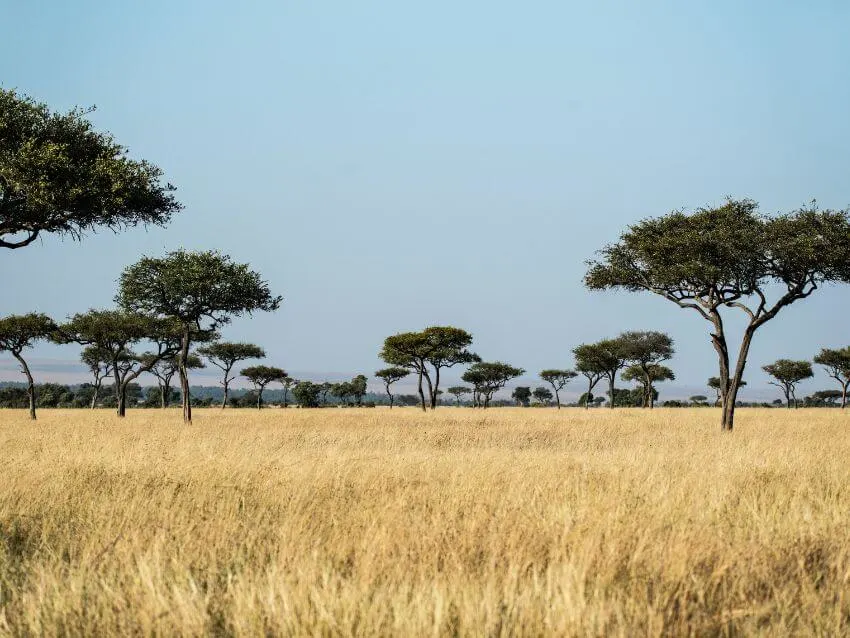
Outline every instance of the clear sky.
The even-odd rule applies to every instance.
[[[649,294],[589,293],[582,289],[583,262],[629,223],[676,208],[718,203],[727,195],[757,199],[765,212],[791,210],[816,197],[823,208],[850,205],[850,81],[850,4],[837,0],[790,3],[720,0],[673,1],[381,2],[154,0],[143,2],[7,2],[0,42],[0,85],[25,92],[57,109],[96,104],[93,120],[131,150],[163,168],[186,208],[167,229],[98,235],[78,244],[49,237],[27,249],[0,252],[3,314],[38,309],[56,317],[111,304],[119,272],[142,255],[159,255],[176,248],[217,248],[255,266],[286,299],[279,313],[234,321],[224,336],[258,342],[267,348],[271,361],[300,376],[349,375],[376,370],[380,344],[387,334],[438,324],[455,324],[474,333],[476,350],[487,359],[501,359],[531,370],[572,365],[571,347],[630,329],[665,329],[677,340],[676,388],[662,389],[662,397],[699,392],[717,368],[703,320]],[[758,367],[779,357],[810,358],[821,345],[847,345],[848,289],[834,287],[792,307],[757,334],[745,397],[772,396]],[[34,354],[40,377],[71,378],[77,348],[40,347]],[[12,361],[3,360],[0,379],[19,379]],[[805,391],[833,386],[822,373]]]

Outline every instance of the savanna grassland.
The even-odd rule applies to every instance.
[[[715,409],[606,410],[494,409],[483,411],[445,408],[428,414],[411,409],[199,410],[193,426],[183,426],[177,411],[133,410],[122,422],[107,410],[41,410],[38,422],[30,423],[25,412],[0,411],[0,635],[77,636],[140,635],[396,635],[411,636],[616,635],[850,635],[850,415],[836,410],[740,410],[733,434],[721,434]]]

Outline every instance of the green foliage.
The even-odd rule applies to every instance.
[[[351,393],[357,405],[361,407],[363,397],[367,391],[367,377],[361,374],[356,376],[350,383]]]
[[[194,325],[199,331],[203,320],[209,321],[209,329],[228,322],[231,317],[258,311],[272,311],[278,308],[282,298],[272,295],[266,282],[246,264],[235,264],[230,257],[214,251],[187,251],[182,249],[170,253],[163,258],[146,257],[125,269],[120,278],[119,291],[116,300],[124,310],[145,315],[175,318],[185,325]]]
[[[276,382],[283,384],[289,378],[287,374],[283,369],[276,367],[261,365],[247,367],[241,370],[240,374],[251,382],[254,386],[257,396],[257,408],[262,408],[262,395],[265,388],[269,383]]]
[[[86,232],[101,227],[117,230],[141,224],[165,225],[181,207],[172,196],[173,186],[160,183],[162,171],[148,162],[129,159],[125,148],[117,144],[109,134],[96,132],[86,117],[89,111],[75,109],[64,114],[51,112],[48,107],[13,91],[0,89],[0,247],[17,248],[30,244],[42,233],[54,233],[79,238]]]
[[[197,349],[198,354],[206,358],[209,362],[227,372],[231,370],[234,364],[242,360],[264,358],[266,354],[263,348],[251,343],[215,342]]]
[[[476,392],[484,397],[483,407],[488,407],[492,399],[493,394],[505,386],[508,381],[523,374],[524,370],[502,362],[476,362],[462,376],[462,380],[473,385]]]
[[[546,406],[550,405],[553,398],[553,392],[547,388],[543,387],[537,387],[533,392],[533,396],[535,400],[542,406]]]
[[[530,388],[531,387],[519,386],[514,389],[514,390],[511,396],[517,403],[523,407],[528,407],[532,396],[532,392]]]
[[[789,407],[791,407],[792,401],[796,404],[796,398],[795,393],[797,384],[806,379],[815,376],[810,361],[796,360],[780,359],[775,362],[761,367],[764,371],[776,380],[769,383],[782,389]]]
[[[29,313],[24,315],[11,315],[0,319],[0,351],[10,352],[14,355],[20,355],[23,350],[30,348],[38,341],[54,338],[57,328],[55,322],[46,315],[38,313]]]
[[[297,403],[303,408],[314,408],[319,406],[320,395],[322,391],[322,384],[318,384],[308,381],[300,381],[293,389],[293,395]]]

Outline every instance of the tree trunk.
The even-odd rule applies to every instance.
[[[609,408],[613,410],[615,401],[614,397],[615,389],[615,381],[616,371],[609,377],[609,393],[610,403]]]
[[[113,366],[114,386],[116,402],[117,416],[120,417],[125,417],[125,408],[124,401],[122,401],[122,384],[121,375],[118,368],[118,363],[117,358],[113,360]]]
[[[118,416],[122,418],[126,416],[126,387],[122,384],[118,391],[117,402],[117,412]]]
[[[650,382],[647,400],[648,402],[648,406],[650,410],[654,409],[654,403],[655,399],[654,394],[654,388]]]
[[[229,387],[228,374],[226,371],[223,384],[223,398],[221,406],[221,410],[226,408],[229,396]]]
[[[737,385],[734,378],[730,384],[728,351],[722,319],[715,309],[711,314],[715,332],[711,334],[712,343],[718,355],[719,373],[719,382],[718,395],[722,412],[721,421],[721,431],[732,431],[734,416],[734,403],[737,392]],[[729,400],[731,395],[731,406]]]
[[[36,420],[36,407],[35,386],[34,381],[29,368],[26,362],[21,355],[20,352],[12,351],[13,356],[17,359],[21,366],[23,372],[27,379],[27,390],[29,409],[29,415],[32,420]]]
[[[260,410],[262,407],[262,398],[263,388],[260,388],[258,391],[257,405],[257,409]]]
[[[418,371],[418,391],[421,401],[421,407],[423,411],[426,411],[426,402],[423,390],[422,380],[423,376],[421,367]]]
[[[182,397],[183,411],[183,422],[190,425],[192,421],[191,400],[189,386],[187,363],[190,345],[190,330],[188,325],[184,325],[183,334],[181,341],[181,348],[178,367],[179,369]]]
[[[283,407],[285,410],[288,406],[288,386],[284,386],[284,396]]]
[[[842,389],[841,410],[845,409],[847,401],[847,390],[848,386],[847,384],[843,384]]]
[[[588,379],[588,390],[585,396],[585,410],[589,409],[589,404],[591,397],[592,390],[595,384],[591,379]]]
[[[390,392],[389,384],[386,384],[385,387],[389,400],[389,408],[392,409],[393,405],[393,396]]]
[[[725,355],[725,362],[718,345],[718,340],[715,340],[715,346],[720,356],[721,388],[726,390],[721,394],[722,411],[721,430],[731,432],[734,426],[734,414],[737,395],[746,365],[748,353],[756,327],[751,324],[746,328],[739,351],[735,372],[731,380],[729,380],[728,353],[721,323],[720,338],[720,344]],[[715,335],[711,335],[714,340]]]
[[[553,388],[555,392],[557,408],[560,411],[561,407],[559,396],[559,391],[553,384]]]
[[[438,392],[440,380],[440,368],[435,366],[435,376],[433,389],[431,391],[431,409],[434,410],[437,406]]]
[[[96,381],[94,385],[94,392],[91,403],[90,408],[95,410],[101,384],[101,379],[97,378],[96,377]]]
[[[429,399],[429,405],[433,399],[434,401],[435,394],[434,387],[430,376],[427,370],[424,366],[425,366],[424,361],[422,365],[423,367],[423,375],[428,385]]]

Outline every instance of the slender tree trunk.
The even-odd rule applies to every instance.
[[[122,418],[126,416],[126,382],[122,382],[119,388],[117,400],[117,408],[118,416]]]
[[[737,395],[746,365],[748,354],[756,328],[751,323],[745,330],[739,352],[735,372],[731,380],[729,380],[728,351],[726,357],[726,366],[723,368],[723,361],[721,357],[721,388],[727,388],[722,397],[722,404],[723,412],[721,424],[722,431],[732,431],[734,426],[734,415],[737,399]],[[723,382],[724,373],[727,380],[725,386]],[[722,344],[725,350],[726,346],[724,337]]]
[[[423,362],[423,375],[426,381],[428,386],[429,398],[429,404],[434,401],[435,393],[433,384],[430,375],[425,367],[425,365]]]
[[[438,392],[440,380],[440,368],[435,366],[435,376],[433,389],[431,391],[431,409],[434,410],[437,406]]]
[[[257,405],[257,409],[260,410],[262,407],[262,397],[263,389],[265,388],[260,388],[258,391]]]
[[[223,383],[223,398],[221,406],[221,409],[225,409],[227,405],[229,396],[229,378],[230,366],[225,371]]]
[[[648,401],[648,406],[650,410],[654,409],[654,404],[655,400],[654,393],[655,395],[654,388],[650,382],[647,399]]]
[[[841,409],[844,410],[846,406],[847,400],[847,394],[848,384],[843,384],[842,386],[842,390]]]
[[[421,401],[421,407],[423,411],[426,411],[426,402],[423,390],[423,383],[422,385],[423,373],[421,367],[418,371],[418,391]]]
[[[730,384],[728,347],[726,342],[723,324],[720,314],[715,309],[711,314],[715,330],[711,335],[712,343],[718,355],[719,375],[719,383],[718,394],[722,411],[721,420],[721,431],[731,431],[733,426],[734,412],[734,401],[737,394],[737,386],[733,378]],[[731,406],[729,401],[731,396]]]
[[[588,382],[588,388],[587,392],[585,396],[585,410],[589,409],[589,403],[591,399],[591,395],[594,385],[593,381],[589,377]]]
[[[288,406],[288,386],[284,386],[284,396],[283,407],[285,410]]]
[[[187,364],[191,338],[189,326],[184,324],[183,335],[181,341],[181,348],[178,365],[181,385],[183,410],[183,422],[191,425],[192,419],[191,400],[189,388],[189,384]]]
[[[118,417],[122,418],[126,415],[125,403],[122,399],[123,395],[122,388],[122,382],[121,375],[118,368],[118,363],[117,358],[113,360],[113,366],[114,386],[116,402],[116,411]]]
[[[94,392],[91,403],[90,409],[95,410],[101,384],[101,378],[96,377],[94,388]]]
[[[29,409],[29,415],[32,420],[36,420],[36,408],[35,385],[31,372],[26,362],[19,352],[12,351],[13,356],[17,359],[27,380],[27,390]]]
[[[614,371],[609,378],[609,393],[610,403],[609,408],[612,409],[614,408],[615,398],[614,400],[615,388],[615,383],[616,371]]]
[[[557,408],[560,411],[561,407],[559,396],[559,392],[558,388],[553,385],[553,388],[555,392]]]

